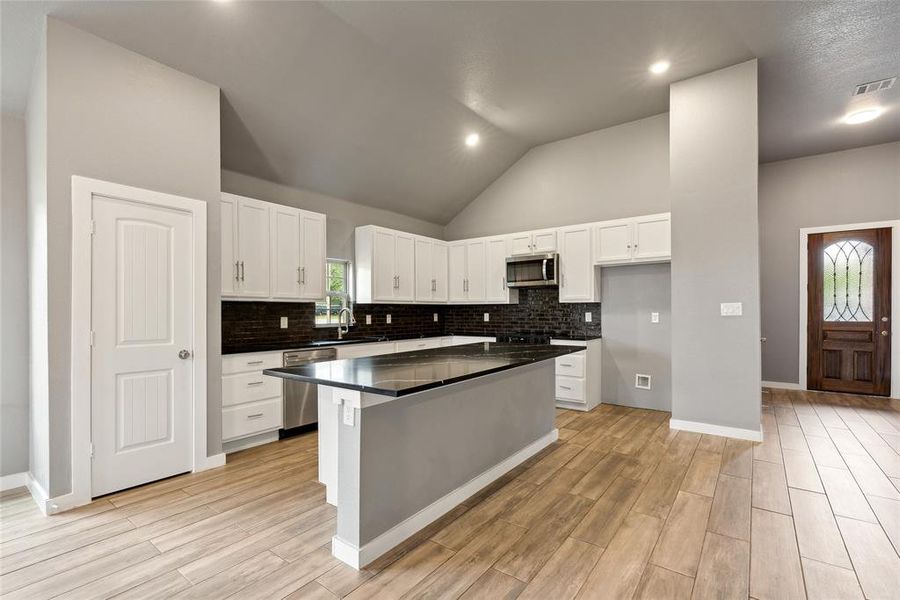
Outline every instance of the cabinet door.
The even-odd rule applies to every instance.
[[[506,284],[506,273],[507,241],[504,237],[487,240],[487,255],[485,296],[487,301],[508,302],[509,297]]]
[[[269,259],[270,247],[269,236],[270,214],[271,204],[255,200],[240,198],[237,205],[238,237],[237,252],[240,263],[240,275],[239,290],[241,296],[266,297],[270,296],[270,264]]]
[[[459,243],[448,245],[448,293],[449,301],[465,301],[467,297],[465,289],[465,280],[467,271],[466,264],[466,247],[465,243]]]
[[[445,302],[448,300],[448,248],[446,244],[435,242],[432,248],[432,274],[434,281],[432,296],[432,301]]]
[[[560,230],[560,248],[561,276],[559,292],[560,302],[579,302],[594,301],[594,266],[591,254],[591,231],[589,226],[579,226]]]
[[[670,214],[643,217],[639,217],[634,220],[633,256],[635,260],[655,260],[671,258],[670,219]]]
[[[483,240],[467,242],[466,249],[467,281],[467,298],[471,301],[484,301],[486,296],[486,244]]]
[[[397,233],[395,237],[395,260],[397,279],[397,285],[394,296],[395,300],[406,301],[413,301],[415,298],[415,271],[414,248],[414,240],[413,236],[407,234]]]
[[[300,297],[301,267],[301,248],[300,244],[301,222],[300,211],[289,207],[273,205],[271,209],[271,253],[272,297],[282,299],[295,299]]]
[[[526,233],[524,234],[514,234],[510,239],[510,251],[511,255],[526,255],[532,253],[532,237],[530,233]]]
[[[594,262],[598,264],[618,262],[627,262],[631,260],[632,252],[631,246],[632,242],[632,221],[612,221],[607,223],[602,223],[595,226]]]
[[[429,240],[423,239],[416,239],[415,244],[415,300],[422,302],[427,302],[432,300],[433,290],[433,251],[435,244]]]
[[[320,300],[325,297],[326,238],[326,219],[325,215],[301,212],[302,225],[301,232],[301,242],[302,258],[300,278],[301,284],[301,297],[306,299]]]
[[[221,230],[221,296],[234,296],[238,293],[239,273],[239,268],[235,245],[236,235],[236,206],[233,198],[222,195],[220,206]]]
[[[391,232],[380,230],[375,230],[373,238],[373,264],[372,268],[373,288],[373,301],[388,301],[393,300],[396,286],[395,255],[395,235]]]
[[[549,231],[542,231],[534,232],[532,236],[532,248],[534,253],[549,253],[557,251],[557,234],[555,230],[551,230]]]

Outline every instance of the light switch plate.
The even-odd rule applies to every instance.
[[[280,319],[280,328],[283,329],[287,329],[288,327],[288,317],[284,316],[283,315]]]
[[[485,322],[489,322],[490,320],[490,314],[488,313],[484,313],[483,316],[483,321]]]
[[[657,312],[651,312],[651,323],[659,323],[659,313]]]
[[[742,302],[732,302],[728,303],[720,303],[720,312],[721,316],[742,316]]]
[[[585,322],[589,322],[588,323],[592,322],[592,313],[590,312],[585,312]]]
[[[372,315],[368,314],[366,315],[365,316],[365,321],[366,325],[371,325],[372,323]]]
[[[438,317],[438,313],[433,313],[433,320],[434,322],[438,322],[439,318]]]
[[[387,314],[386,317],[386,322],[387,324],[391,324],[392,322],[392,318],[391,314]]]
[[[343,407],[343,423],[348,426],[354,426],[355,422],[355,410],[352,405],[344,404]]]

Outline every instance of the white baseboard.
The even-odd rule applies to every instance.
[[[0,477],[0,491],[4,491],[22,487],[27,487],[29,479],[29,475],[28,472],[22,472],[1,476]]]
[[[336,536],[332,537],[332,554],[343,562],[357,569],[370,563],[442,516],[468,498],[558,439],[558,428],[552,431],[437,500],[360,548]]]
[[[259,434],[226,442],[223,443],[223,453],[227,455],[231,453],[265,444],[274,442],[279,440],[279,434],[277,429]]]
[[[669,425],[671,429],[683,430],[693,432],[760,442],[763,441],[763,436],[762,429],[757,430],[736,428],[705,423],[673,419],[670,419]]]
[[[226,455],[224,452],[215,455],[206,457],[199,465],[195,465],[194,472],[199,472],[225,465],[226,461]]]
[[[805,389],[798,383],[781,382],[771,381],[761,381],[762,387],[774,388],[778,389],[799,390]]]

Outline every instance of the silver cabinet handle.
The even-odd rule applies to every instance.
[[[561,278],[561,287],[565,287],[565,274],[563,273],[560,274]]]
[[[305,285],[305,266],[301,267],[301,284],[304,285]]]
[[[264,382],[262,381],[257,381],[253,382],[249,382],[248,381],[247,386],[254,386],[263,385]]]
[[[565,367],[571,367],[574,365],[570,363],[560,363],[560,366]]]
[[[505,276],[501,278],[502,280],[502,289],[505,290],[507,289],[507,283],[506,278]]]
[[[258,360],[254,361],[247,361],[246,363],[248,366],[253,365],[263,364],[264,361],[262,360]]]
[[[263,415],[263,413],[254,413],[256,414],[247,415],[247,419],[254,419],[261,418]]]
[[[186,349],[183,349],[178,352],[178,358],[184,360],[188,359],[191,355],[190,351]]]
[[[245,279],[245,268],[244,261],[240,261],[240,268],[241,272],[240,279],[243,282]]]
[[[236,261],[235,264],[235,276],[234,276],[236,281],[240,281],[240,261]]]
[[[542,276],[544,280],[547,280],[547,259],[543,259],[542,264]]]
[[[562,389],[571,391],[572,389],[572,388],[568,386],[560,385],[559,387]]]
[[[298,275],[297,280],[298,285],[300,285],[302,284],[301,277],[301,271],[302,267],[298,267],[297,270]]]

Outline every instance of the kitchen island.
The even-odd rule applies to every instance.
[[[265,370],[264,374],[319,384],[319,473],[329,501],[337,506],[337,531],[332,544],[333,555],[355,568],[365,566],[537,452],[556,441],[554,397],[555,359],[584,349],[576,346],[484,342],[459,346],[315,363],[296,367]]]

